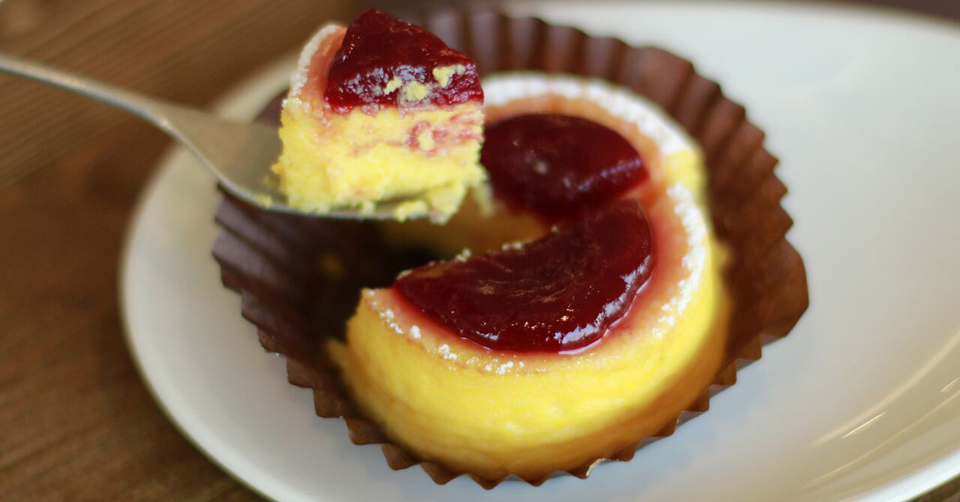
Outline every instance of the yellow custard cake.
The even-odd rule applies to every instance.
[[[512,473],[530,481],[613,456],[665,427],[705,391],[721,367],[730,303],[722,281],[723,253],[711,229],[706,207],[703,159],[696,144],[653,104],[631,92],[600,81],[554,75],[515,73],[485,79],[487,127],[482,156],[492,192],[492,207],[471,201],[443,228],[414,222],[383,227],[392,242],[424,244],[447,256],[465,249],[454,258],[402,273],[392,287],[365,290],[343,341],[331,340],[327,345],[356,405],[389,436],[421,459],[494,481]]]

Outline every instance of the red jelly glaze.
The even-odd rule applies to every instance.
[[[394,284],[395,291],[426,315],[468,340],[490,349],[523,352],[561,352],[585,347],[603,336],[614,322],[626,313],[641,286],[649,279],[652,270],[653,248],[651,225],[636,200],[624,199],[613,203],[555,230],[546,236],[516,249],[508,249],[467,259],[432,263],[401,276]]]
[[[387,94],[382,91],[393,77],[399,77],[404,83],[412,81],[433,86],[425,98],[417,103],[446,107],[474,100],[482,102],[483,95],[475,63],[465,55],[450,48],[435,35],[417,26],[392,17],[380,10],[369,9],[356,18],[347,29],[342,45],[335,56],[329,72],[325,100],[337,113],[345,113],[359,106],[399,106],[400,89]],[[465,71],[461,74],[453,74],[447,87],[441,87],[432,74],[433,68],[463,64]]]
[[[626,139],[607,127],[582,118],[552,114],[529,114],[509,118],[487,126],[480,160],[488,172],[496,196],[509,206],[532,211],[548,221],[563,220],[596,208],[617,197],[645,179],[648,175],[643,162],[636,150]]]

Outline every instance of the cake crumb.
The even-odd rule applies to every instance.
[[[382,89],[384,94],[389,94],[401,87],[402,81],[400,78],[395,76],[391,80],[387,82],[386,86]]]
[[[430,87],[415,81],[411,81],[403,85],[401,92],[402,94],[400,99],[401,103],[419,101],[425,98],[430,91]]]
[[[264,208],[270,208],[273,204],[273,198],[268,194],[263,193],[255,195],[255,200],[257,204]]]
[[[415,215],[419,215],[425,213],[429,210],[429,206],[424,201],[418,200],[412,200],[399,204],[393,212],[393,215],[396,220],[402,222]]]
[[[418,133],[417,140],[419,148],[425,151],[429,151],[434,149],[435,143],[432,132],[428,129]]]
[[[449,85],[453,75],[461,75],[466,71],[466,67],[460,63],[456,65],[441,67],[437,67],[432,70],[432,73],[435,79],[443,89]]]

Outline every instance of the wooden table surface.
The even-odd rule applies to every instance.
[[[215,466],[177,432],[146,390],[124,342],[117,301],[117,273],[120,248],[132,207],[158,156],[170,143],[161,133],[115,110],[39,85],[0,75],[0,501],[104,500],[248,501],[261,499]],[[349,19],[361,6],[358,0],[154,0],[0,0],[0,49],[171,100],[203,106],[258,66],[297,47],[317,25],[330,18]],[[960,20],[960,2],[953,0],[883,0],[875,3],[910,5],[931,14]],[[956,480],[917,500],[960,502],[960,480]],[[396,6],[400,0],[375,3]]]

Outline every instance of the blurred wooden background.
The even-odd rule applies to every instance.
[[[147,392],[125,348],[117,308],[117,269],[120,245],[132,206],[157,156],[170,144],[162,134],[127,115],[98,104],[36,84],[0,74],[0,501],[110,500],[243,501],[260,499],[205,458],[172,427]],[[316,26],[331,18],[347,20],[363,7],[411,8],[431,2],[332,0],[0,0],[0,49],[152,95],[201,107],[259,66],[298,47]],[[863,0],[960,21],[960,0]],[[923,502],[960,502],[960,480],[922,498]]]

